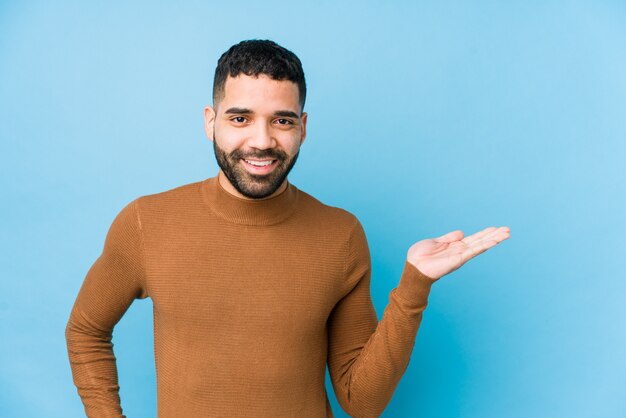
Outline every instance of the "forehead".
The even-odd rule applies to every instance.
[[[223,98],[220,101],[220,107],[224,109],[235,106],[254,110],[256,109],[289,110],[300,113],[299,92],[297,84],[288,80],[275,80],[265,75],[251,76],[241,74],[235,77],[228,77],[225,82]]]

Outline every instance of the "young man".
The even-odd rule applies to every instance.
[[[432,284],[442,276],[460,267],[469,259],[509,237],[508,227],[490,227],[464,239],[462,230],[419,242],[410,247],[398,286],[391,291],[382,319],[379,323],[370,296],[370,255],[362,226],[353,215],[341,209],[325,205],[288,182],[287,175],[295,163],[306,134],[307,114],[303,112],[306,90],[304,74],[298,57],[271,41],[242,41],[221,55],[214,79],[214,106],[205,108],[205,127],[220,167],[218,176],[133,200],[116,216],[107,235],[103,251],[88,272],[75,303],[66,330],[69,357],[76,385],[89,417],[122,417],[115,359],[111,342],[112,330],[134,299],[151,297],[154,308],[155,352],[159,417],[333,417],[323,381],[327,363],[337,399],[345,411],[354,417],[375,417],[382,414],[408,364]]]

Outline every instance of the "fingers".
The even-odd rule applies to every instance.
[[[497,229],[496,227],[492,226],[487,228],[486,228],[469,236],[462,240],[467,244],[470,245],[475,242],[482,239],[489,234]]]
[[[463,263],[478,255],[484,252],[498,243],[498,241],[492,240],[487,240],[483,241],[479,241],[474,243],[465,250],[462,255]]]
[[[471,239],[468,244],[464,239],[468,247],[463,253],[462,258],[466,261],[482,253],[506,239],[510,238],[510,229],[507,227],[494,228],[496,227],[490,227],[469,237]],[[474,236],[479,236],[478,238],[474,238]]]
[[[481,240],[486,240],[493,239],[499,242],[509,237],[510,229],[506,226],[501,227],[497,228],[494,225],[467,237],[462,241],[469,245]]]
[[[504,226],[499,228],[498,228],[491,233],[484,237],[485,240],[493,240],[497,242],[495,243],[498,243],[510,237],[510,230],[508,227]]]

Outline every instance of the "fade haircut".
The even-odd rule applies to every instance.
[[[276,81],[288,80],[298,84],[300,108],[303,112],[306,95],[306,85],[304,73],[301,62],[297,56],[292,52],[270,40],[245,40],[232,46],[219,58],[215,73],[213,85],[213,101],[215,106],[224,96],[225,83],[228,77],[235,77],[241,74],[256,77],[262,74]]]

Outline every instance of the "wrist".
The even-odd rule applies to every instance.
[[[400,281],[396,289],[396,293],[405,300],[413,302],[418,306],[426,304],[432,286],[436,280],[426,275],[413,264],[407,260],[404,265],[404,269],[401,276]]]

